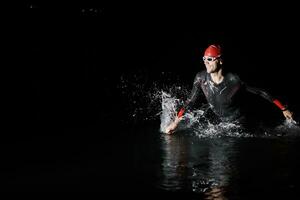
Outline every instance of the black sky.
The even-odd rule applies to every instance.
[[[299,54],[299,42],[297,26],[297,13],[296,8],[290,5],[274,4],[266,6],[253,3],[230,4],[214,2],[206,2],[195,5],[176,3],[169,4],[141,3],[136,4],[124,3],[110,5],[94,1],[82,2],[69,4],[65,3],[43,3],[28,1],[14,17],[17,23],[11,23],[12,55],[12,73],[16,81],[12,81],[13,85],[17,87],[23,100],[20,104],[30,114],[30,118],[39,120],[44,119],[45,124],[50,119],[59,124],[66,123],[65,118],[71,118],[70,123],[84,121],[84,124],[99,120],[99,113],[104,112],[109,115],[108,105],[118,105],[116,109],[128,106],[127,102],[117,101],[120,97],[118,88],[121,76],[133,77],[137,74],[142,81],[150,83],[161,76],[161,72],[168,72],[187,83],[191,82],[196,72],[204,68],[201,59],[204,50],[210,43],[220,43],[224,48],[226,64],[231,70],[239,73],[243,80],[255,86],[265,88],[280,97],[296,106],[297,58]]]

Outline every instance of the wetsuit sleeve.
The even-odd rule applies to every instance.
[[[274,103],[277,107],[283,111],[287,109],[287,107],[282,104],[278,99],[273,98],[270,94],[265,91],[264,90],[252,87],[249,86],[245,84],[246,89],[247,91],[260,96],[272,103]]]
[[[200,93],[201,93],[201,83],[203,80],[203,78],[201,74],[199,72],[194,79],[193,86],[191,93],[189,97],[186,101],[184,105],[179,111],[177,115],[177,117],[181,117],[184,113],[184,112],[192,107],[195,103],[198,98]]]

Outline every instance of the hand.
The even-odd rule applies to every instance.
[[[176,128],[177,126],[178,125],[174,122],[173,122],[166,128],[165,133],[168,134],[172,134]]]
[[[178,125],[179,121],[180,123],[181,118],[176,117],[174,121],[175,122],[173,122],[166,128],[165,133],[168,134],[172,134],[175,130]]]
[[[291,111],[287,110],[283,111],[283,114],[287,120],[293,120],[293,113]]]

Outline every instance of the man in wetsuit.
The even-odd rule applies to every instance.
[[[229,73],[225,73],[222,66],[223,64],[221,47],[218,45],[210,45],[205,51],[203,59],[206,69],[206,71],[199,72],[195,77],[191,94],[185,104],[178,113],[174,121],[166,128],[165,132],[169,134],[173,133],[181,119],[185,111],[190,109],[197,99],[200,93],[203,92],[211,109],[221,121],[228,122],[235,122],[244,121],[245,117],[244,113],[245,103],[242,99],[245,91],[256,94],[275,104],[282,111],[285,118],[292,121],[292,114],[279,100],[274,98],[265,91],[255,88],[250,87],[243,83],[236,74]]]

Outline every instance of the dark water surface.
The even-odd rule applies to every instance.
[[[159,133],[159,123],[146,123],[133,126],[126,126],[113,132],[114,124],[110,124],[111,130],[105,130],[100,127],[96,128],[74,128],[54,129],[50,131],[43,129],[36,131],[31,138],[25,136],[14,142],[1,144],[1,155],[2,159],[1,172],[1,181],[5,186],[5,191],[84,191],[107,192],[161,192],[169,194],[185,193],[198,198],[209,198],[215,195],[222,199],[226,198],[233,199],[254,199],[262,197],[267,198],[281,197],[285,199],[299,193],[300,161],[300,137],[294,136],[240,137],[220,137],[202,138],[188,131],[178,132],[171,136]]]

